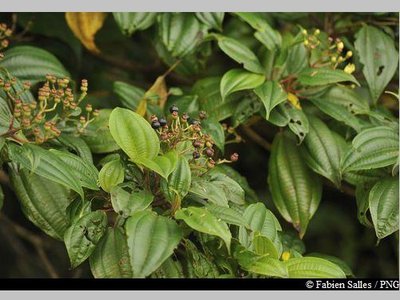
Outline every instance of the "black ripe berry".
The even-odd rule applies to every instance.
[[[153,121],[151,125],[153,129],[157,129],[161,127],[159,126],[161,126],[159,121]]]
[[[179,109],[175,104],[171,106],[169,110],[171,114],[172,113],[175,112],[179,112]]]
[[[193,153],[193,157],[194,159],[198,159],[200,156],[199,152],[195,151]]]
[[[163,126],[167,125],[167,123],[166,119],[162,118],[158,120],[160,121],[159,122],[161,126]]]

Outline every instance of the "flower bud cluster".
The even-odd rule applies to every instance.
[[[0,26],[0,51],[3,50],[8,47],[9,43],[9,39],[8,38],[12,35],[12,31],[10,28],[9,29],[5,23],[1,23]],[[1,56],[0,59],[2,58]]]
[[[48,74],[44,83],[38,90],[38,95],[36,101],[27,102],[22,100],[22,95],[29,90],[31,86],[29,82],[19,83],[15,77],[13,77],[4,81],[0,79],[0,86],[6,94],[11,105],[13,117],[10,126],[11,133],[20,129],[28,141],[40,144],[57,137],[61,134],[60,126],[65,126],[67,121],[73,123],[78,133],[81,133],[88,124],[98,115],[98,111],[93,109],[90,104],[86,105],[86,116],[82,115],[81,110],[78,106],[82,101],[87,93],[87,81],[82,79],[81,88],[82,92],[79,97],[75,96],[71,88],[71,81],[67,78],[58,78],[52,75]]]

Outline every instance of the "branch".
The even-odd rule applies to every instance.
[[[271,151],[271,144],[262,137],[250,127],[245,125],[240,127],[241,131],[242,131],[252,140],[267,151]]]
[[[0,212],[0,219],[8,226],[19,236],[32,244],[35,248],[44,266],[51,278],[59,278],[59,277],[54,267],[51,263],[44,249],[43,242],[41,238],[25,228],[9,219],[7,216]]]

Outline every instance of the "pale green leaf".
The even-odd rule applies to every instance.
[[[112,188],[110,193],[111,195],[111,201],[114,211],[125,217],[131,216],[135,212],[144,210],[148,208],[151,204],[154,198],[153,194],[151,192],[137,188],[133,188],[130,193],[124,189],[125,185],[119,185]]]
[[[229,253],[230,249],[231,240],[232,236],[226,223],[214,216],[211,212],[204,208],[196,207],[189,207],[187,208],[183,208],[179,210],[175,213],[175,218],[179,220],[183,220],[186,224],[195,230],[208,234],[220,237],[224,241]]]
[[[100,171],[99,174],[98,178],[99,184],[104,191],[109,192],[110,192],[113,187],[116,186],[124,181],[125,173],[124,167],[121,162],[120,159],[115,159],[105,164]]]
[[[346,278],[346,276],[340,267],[333,263],[325,259],[314,257],[302,257],[300,258],[292,258],[285,262],[289,274],[289,278]]]

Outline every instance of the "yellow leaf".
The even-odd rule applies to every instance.
[[[158,98],[158,103],[159,107],[163,108],[166,102],[168,95],[168,93],[164,75],[160,76],[159,76],[150,88],[145,94],[145,98],[147,98],[156,95]]]
[[[95,35],[102,26],[107,15],[107,13],[101,12],[66,12],[65,17],[68,25],[74,34],[82,43],[88,50],[96,54],[100,52],[95,43]]]
[[[147,99],[145,98],[143,98],[140,102],[136,110],[137,111],[135,112],[143,117],[145,116],[147,109]]]
[[[299,99],[296,95],[292,93],[288,93],[288,96],[287,97],[289,102],[296,108],[300,110],[301,110],[301,107]]]

